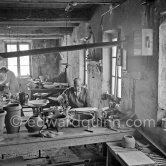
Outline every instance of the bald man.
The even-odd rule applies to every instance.
[[[71,108],[78,108],[85,107],[89,107],[91,106],[90,101],[90,99],[89,94],[87,89],[81,86],[81,80],[78,78],[76,78],[73,80],[74,86],[67,89],[58,97],[58,99],[60,102],[71,106]]]

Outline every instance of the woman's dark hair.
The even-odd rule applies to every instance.
[[[1,67],[3,68],[0,68],[0,73],[5,73],[9,70],[5,67]]]

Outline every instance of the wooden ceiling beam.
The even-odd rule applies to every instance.
[[[71,21],[66,23],[66,22],[62,20],[63,21],[0,21],[0,26],[3,27],[7,28],[10,27],[8,28],[13,27],[75,27],[79,25],[78,21]]]
[[[13,34],[9,36],[10,35],[6,35],[0,34],[0,40],[26,40],[41,39],[61,39],[65,36],[58,34],[34,34],[32,35],[28,34],[30,35],[24,34],[18,34],[20,35],[16,34]]]
[[[24,51],[12,52],[0,53],[0,56],[4,58],[19,57],[21,56],[34,55],[46,54],[51,53],[60,52],[73,51],[85,49],[94,48],[111,47],[116,46],[120,44],[120,42],[115,41],[113,42],[106,42],[96,43],[84,44],[78,45],[64,46],[48,48],[36,49]]]
[[[5,27],[7,28],[3,27],[0,27],[0,34],[7,35],[7,36],[11,35],[15,35],[15,36],[19,34],[22,35],[35,35],[33,34],[39,35],[44,34],[49,35],[51,34],[56,35],[54,34],[62,35],[71,34],[73,32],[73,28],[71,27],[51,27],[47,28],[47,27],[45,28],[41,27],[43,28],[31,27],[32,28],[27,27],[21,28],[23,27],[9,27],[11,28]]]
[[[71,2],[71,0],[35,0],[31,1],[27,0],[0,0],[0,4],[39,4],[37,5],[42,4],[66,4]],[[73,2],[76,2],[78,4],[104,4],[117,3],[121,3],[125,0],[73,0]]]
[[[74,23],[82,21],[88,21],[90,18],[92,12],[93,11],[88,8],[86,9],[74,10],[67,14],[66,15],[65,9],[29,9],[25,9],[11,8],[13,9],[7,8],[9,9],[1,9],[0,12],[0,21],[15,21],[13,20],[20,21],[58,21],[63,22],[67,20]]]

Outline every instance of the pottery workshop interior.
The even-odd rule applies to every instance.
[[[161,0],[0,0],[0,166],[166,166],[166,0]]]

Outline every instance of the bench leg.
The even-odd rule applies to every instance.
[[[108,146],[107,148],[107,153],[106,162],[106,166],[111,166],[112,161],[111,158],[112,156],[110,152]]]

